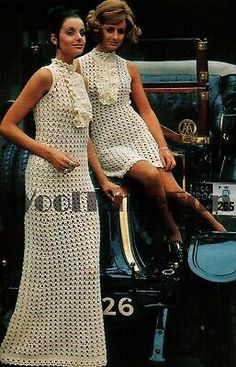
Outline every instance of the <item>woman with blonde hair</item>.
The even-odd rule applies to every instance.
[[[96,47],[88,53],[78,58],[82,75],[88,80],[88,92],[93,109],[94,121],[90,131],[91,143],[89,153],[89,162],[95,173],[99,176],[102,168],[107,177],[129,177],[141,183],[145,191],[156,203],[156,209],[158,214],[158,220],[162,222],[168,239],[170,257],[177,261],[182,261],[183,256],[182,245],[182,237],[179,229],[174,220],[168,205],[168,197],[173,198],[187,206],[204,218],[211,228],[217,231],[225,231],[224,227],[193,197],[178,185],[171,172],[176,164],[173,154],[168,147],[162,132],[158,119],[151,108],[144,91],[139,73],[134,63],[120,57],[115,53],[127,42],[137,42],[141,30],[136,24],[134,13],[126,2],[122,0],[105,0],[87,14],[87,27],[97,43]],[[101,165],[93,164],[93,158],[96,154]],[[106,194],[108,182],[101,186]],[[131,98],[135,104],[138,112],[131,106]],[[122,188],[118,192],[122,192]]]

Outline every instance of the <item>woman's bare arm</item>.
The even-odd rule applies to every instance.
[[[52,83],[52,75],[49,69],[43,68],[35,73],[30,79],[16,100],[7,112],[0,125],[0,133],[8,139],[27,150],[47,160],[54,165],[55,168],[59,171],[63,171],[74,158],[65,153],[64,153],[36,141],[30,137],[18,127],[19,123],[49,90]]]

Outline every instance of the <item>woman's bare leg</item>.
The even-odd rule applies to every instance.
[[[159,170],[157,169],[148,162],[144,161],[140,161],[135,163],[127,173],[127,177],[128,176],[140,182],[149,196],[154,198],[156,202],[156,206],[157,210],[160,214],[160,218],[167,232],[168,238],[171,241],[178,241],[182,242],[181,234],[178,227],[175,222],[172,214],[169,208],[165,190]]]
[[[190,208],[194,212],[200,216],[205,222],[209,224],[212,229],[220,232],[224,232],[225,230],[224,226],[216,220],[212,214],[195,198],[190,194],[185,191],[179,186],[171,172],[166,171],[163,169],[159,169],[159,171],[163,186],[165,190],[167,197],[175,199],[186,207]]]

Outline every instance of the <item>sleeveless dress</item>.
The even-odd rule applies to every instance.
[[[93,110],[93,123],[90,128],[90,135],[92,140],[99,160],[106,175],[112,177],[123,177],[132,166],[136,162],[143,160],[150,162],[156,167],[164,167],[160,158],[158,145],[148,128],[146,124],[132,106],[130,97],[131,89],[131,78],[128,72],[126,60],[118,56],[115,52],[109,53],[99,52],[95,47],[92,51],[78,58],[81,68],[81,73],[88,81],[88,92]]]
[[[92,118],[92,110],[81,75],[75,72],[75,67],[54,59],[47,68],[52,72],[53,81],[50,91],[39,101],[34,110],[36,129],[36,140],[60,150],[69,153],[80,161],[80,166],[67,174],[60,173],[47,161],[35,155],[30,155],[26,171],[26,185],[27,205],[25,217],[25,250],[22,276],[16,306],[0,351],[0,362],[16,365],[98,367],[106,365],[106,353],[100,289],[99,254],[100,229],[94,189],[89,174],[87,158],[87,148],[89,124]]]

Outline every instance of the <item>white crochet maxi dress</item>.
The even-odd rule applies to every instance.
[[[90,178],[87,161],[87,147],[89,123],[92,117],[90,104],[81,76],[75,72],[75,67],[54,59],[48,67],[52,71],[53,81],[51,89],[36,106],[34,112],[37,133],[36,140],[68,153],[80,160],[80,166],[67,174],[60,173],[47,161],[35,155],[30,155],[26,172],[26,192],[28,200],[28,209],[25,216],[25,251],[22,277],[16,306],[0,351],[0,362],[14,365],[53,366],[98,367],[106,365],[106,354],[100,290],[99,265],[99,242],[100,238],[98,213],[96,209],[94,191]]]
[[[96,152],[102,167],[107,176],[114,177],[123,177],[132,166],[136,162],[143,160],[150,162],[156,167],[164,167],[160,157],[157,143],[151,134],[146,124],[140,116],[131,105],[130,95],[131,89],[131,78],[128,72],[126,59],[125,60],[114,53],[116,52],[108,53],[101,52],[95,49],[79,58],[82,76],[83,74],[88,81],[88,92],[92,106],[94,119],[90,129],[90,135],[95,147]]]

